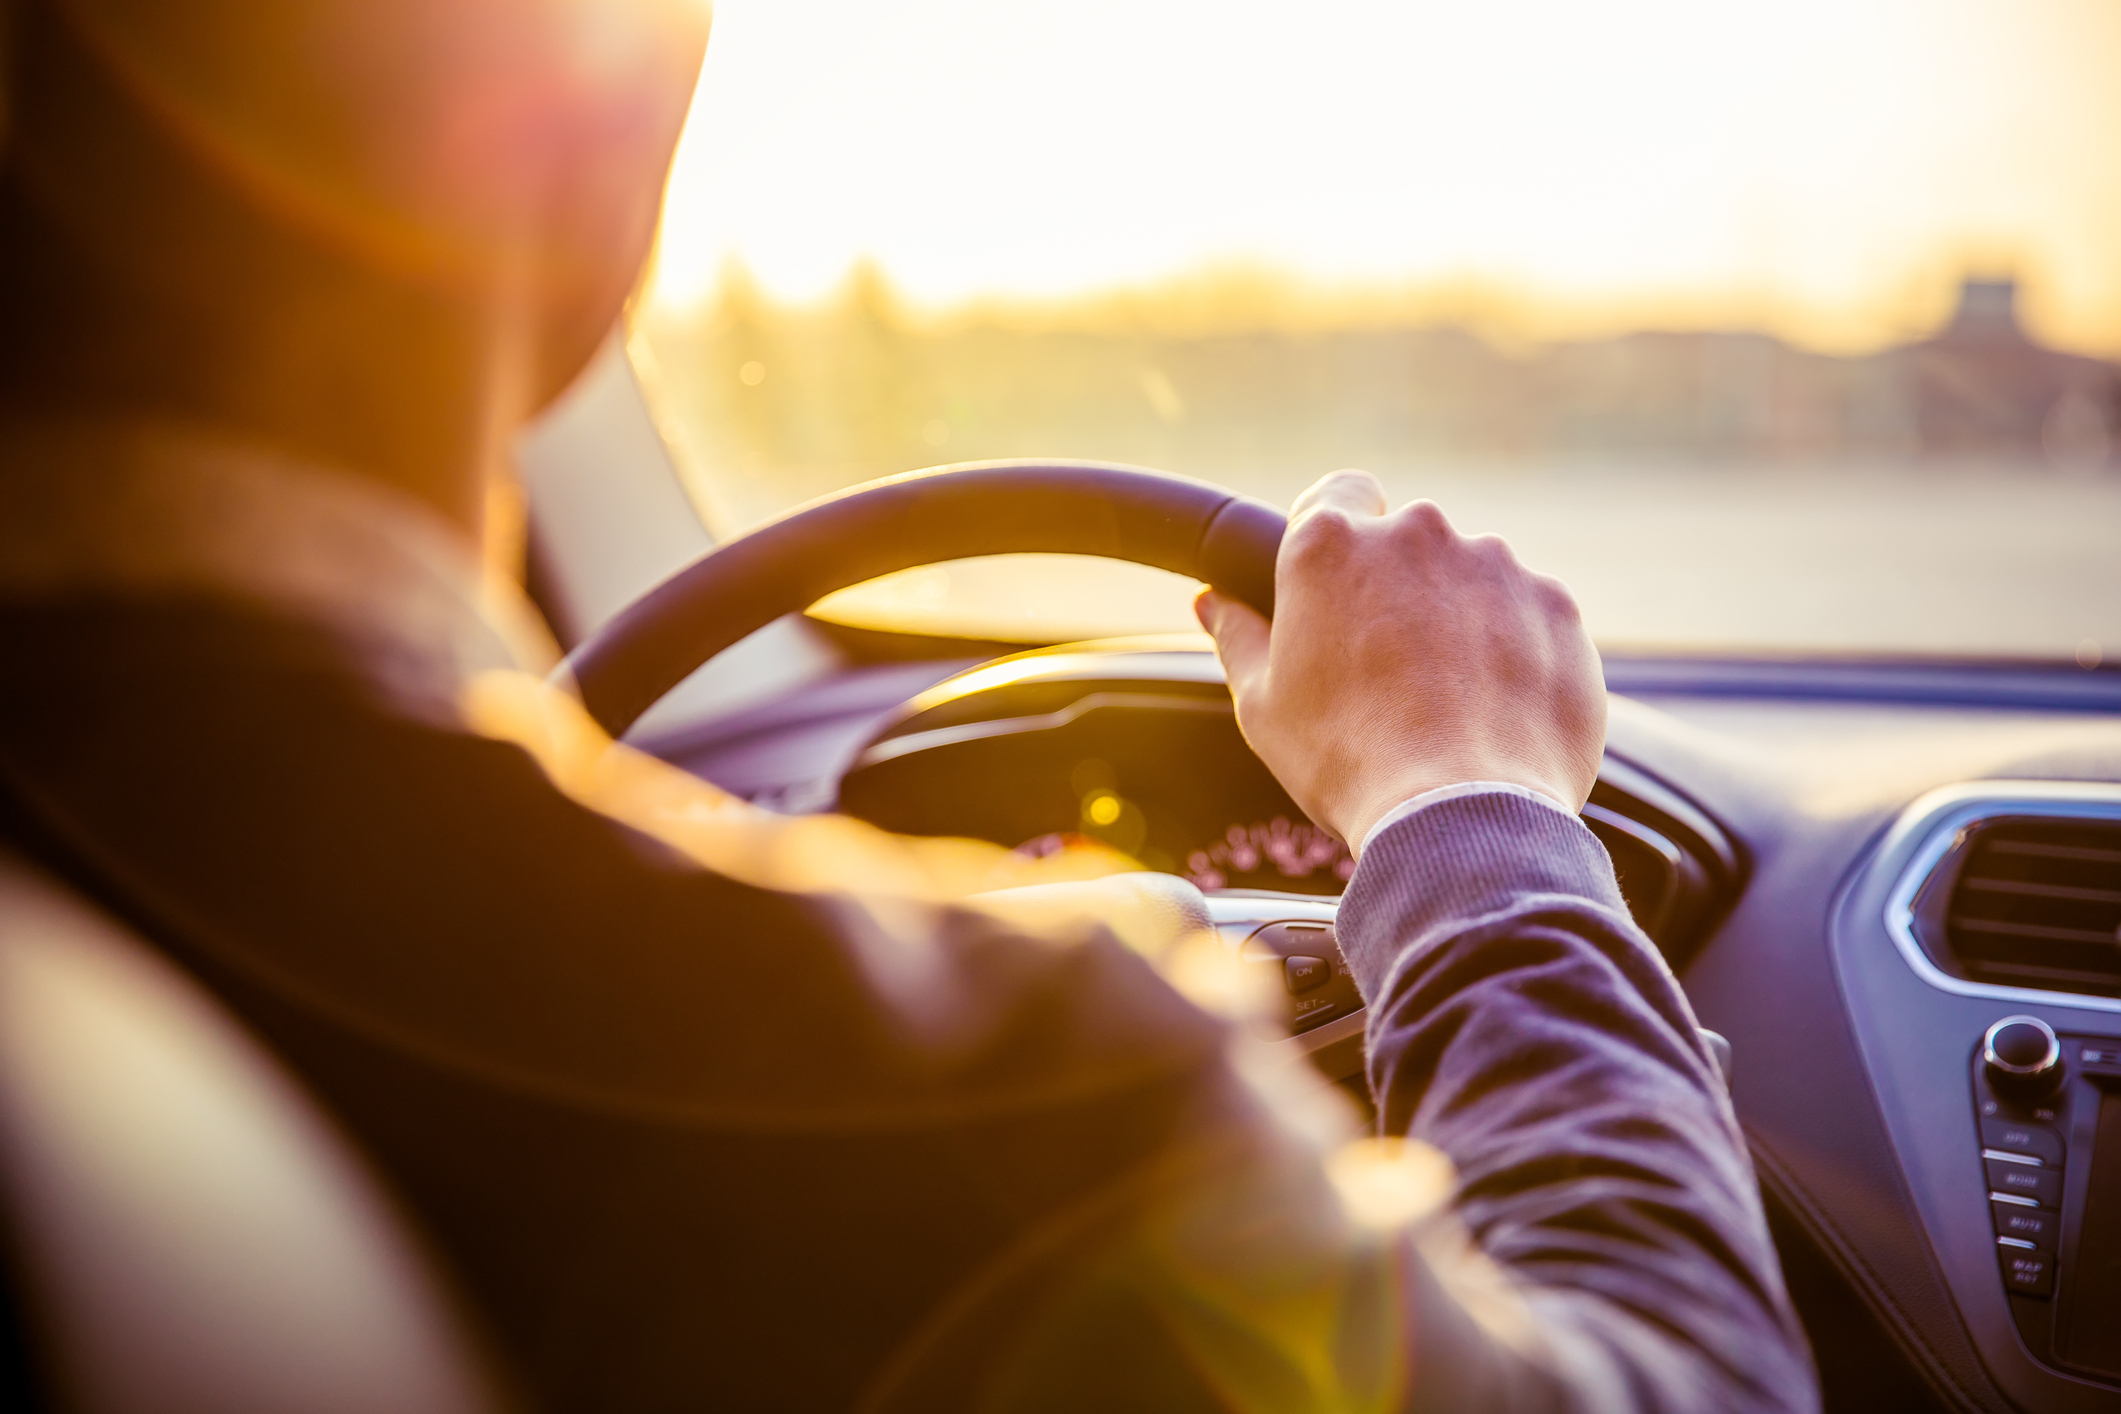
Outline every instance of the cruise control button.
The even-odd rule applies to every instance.
[[[1988,1184],[1991,1192],[2032,1198],[2046,1206],[2059,1206],[2062,1176],[2060,1170],[1997,1159],[1986,1159],[1985,1165]]]
[[[1332,968],[1324,958],[1304,955],[1292,955],[1284,958],[1285,982],[1290,993],[1301,993],[1321,985],[1330,980]]]
[[[2029,1154],[2042,1160],[2045,1164],[2058,1167],[2063,1163],[2064,1153],[2063,1140],[2058,1132],[2045,1126],[1998,1118],[1988,1118],[1981,1121],[1980,1131],[1982,1146],[1987,1149]]]
[[[1301,1033],[1334,1019],[1348,1009],[1331,993],[1302,997],[1295,1002],[1290,1023],[1291,1033]]]
[[[1994,1230],[1998,1236],[2030,1242],[2040,1249],[2051,1252],[2055,1249],[2055,1239],[2058,1226],[2058,1214],[2050,1210],[1991,1201]]]
[[[2000,1264],[2007,1289],[2016,1294],[2044,1298],[2052,1295],[2054,1259],[2047,1253],[2023,1248],[1999,1247]]]

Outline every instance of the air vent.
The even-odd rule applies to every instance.
[[[2121,996],[2121,821],[2002,816],[1967,826],[1916,899],[1913,911],[1917,934],[1935,962],[1946,971],[1972,981],[2102,996]]]

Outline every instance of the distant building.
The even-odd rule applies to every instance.
[[[2102,361],[2048,349],[2030,340],[2018,321],[2014,281],[1969,279],[1963,283],[1957,311],[1940,335],[1900,351],[1913,397],[1919,450],[1931,456],[2044,456],[2063,464],[2100,464],[2111,458],[2116,431],[2121,431],[2121,369]]]

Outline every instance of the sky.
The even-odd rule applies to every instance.
[[[1267,269],[1327,291],[1398,290],[1544,338],[1648,327],[1763,327],[1814,347],[1857,350],[1903,339],[1941,320],[1962,273],[2017,274],[2034,332],[2067,348],[2121,353],[2121,0],[1307,0],[1299,6],[1222,0],[720,0],[700,91],[673,172],[651,301],[678,310],[703,300],[732,256],[778,298],[815,299],[869,258],[916,304],[939,309],[978,299],[1053,300],[1224,269]]]

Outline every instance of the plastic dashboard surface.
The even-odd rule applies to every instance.
[[[1890,932],[1888,905],[1925,833],[1925,798],[1947,788],[2073,790],[2121,780],[2121,677],[1823,667],[1608,663],[1613,698],[1608,763],[1594,804],[1613,818],[1594,824],[1615,854],[1668,847],[1665,900],[1632,888],[1630,905],[1652,917],[1701,1020],[1733,1043],[1733,1097],[1777,1221],[1855,1304],[1802,1310],[1819,1355],[1831,1407],[2121,1412],[2121,1386],[2063,1365],[2015,1320],[1999,1274],[1981,1166],[1974,1051],[1988,1023],[2044,1004],[1944,989],[1922,976]],[[1241,746],[1211,654],[1080,648],[992,664],[902,663],[852,670],[771,707],[640,743],[724,785],[782,809],[844,808],[896,829],[973,834],[1017,847],[1057,832],[1095,833],[1185,873],[1199,854],[1229,882],[1311,894],[1325,910],[1340,882],[1280,790]],[[2044,1013],[2070,1040],[2121,1035],[2121,1010],[2048,1004]],[[1284,844],[1231,858],[1233,825],[1247,843],[1285,818]],[[1898,1361],[1912,1381],[1878,1396],[1874,1368]],[[2080,1176],[2079,1138],[2072,1140],[2068,1183]]]
[[[2063,1321],[2087,1306],[2083,1268],[2074,1262],[2090,1184],[2111,1181],[2094,1159],[2094,1130],[2100,1115],[2099,1056],[2121,1050],[2121,1000],[1963,981],[1934,966],[1910,928],[1912,899],[1942,851],[1970,824],[1987,817],[2030,815],[2121,819],[2121,785],[2005,779],[1941,788],[1918,799],[1895,821],[1876,853],[1846,891],[1833,919],[1834,960],[1885,1123],[1915,1207],[1985,1365],[2016,1403],[2041,1410],[2121,1409],[2121,1370],[2108,1358],[2103,1371],[2084,1364],[2085,1331],[2072,1343]],[[2059,1033],[2070,1082],[2058,1095],[2020,1106],[1992,1092],[1971,1059],[1989,1025],[2009,1016],[2037,1016]],[[2050,1183],[2051,1192],[2027,1185],[2039,1204],[2028,1216],[2052,1218],[2061,1231],[2040,1236],[2040,1249],[2017,1249],[2048,1265],[2041,1282],[2019,1295],[2000,1275],[1991,1191],[2019,1178]],[[1990,1117],[2018,1118],[2021,1110],[2025,1133],[2058,1140],[2039,1169],[1981,1157],[1998,1151]],[[2063,1258],[2057,1275],[2049,1251],[2058,1245]],[[2121,1155],[2102,1150],[2098,1159],[2109,1164]]]

